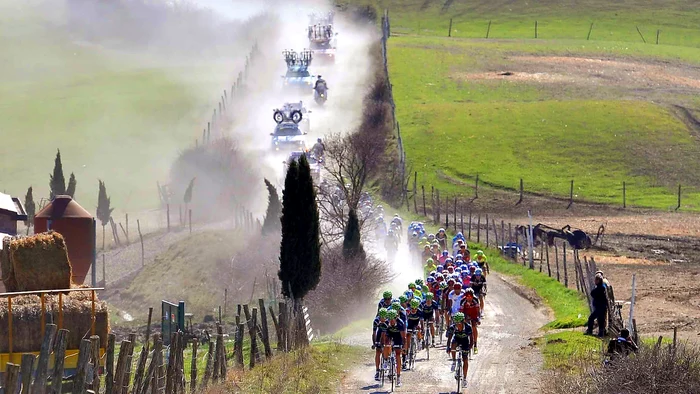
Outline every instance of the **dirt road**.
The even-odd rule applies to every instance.
[[[469,385],[465,393],[533,393],[538,391],[537,376],[542,362],[540,353],[530,345],[532,338],[538,335],[537,330],[547,322],[546,312],[518,294],[510,285],[496,274],[492,274],[488,277],[489,285],[489,293],[486,300],[485,317],[479,329],[479,354],[474,356],[470,363],[468,378]],[[415,370],[402,372],[403,386],[394,390],[398,392],[411,393],[453,393],[456,389],[456,383],[453,374],[450,370],[451,364],[446,353],[444,345],[439,345],[430,351],[430,360],[426,360],[425,350],[418,354]],[[371,327],[366,330],[344,340],[357,345],[366,346],[368,354],[357,367],[343,380],[339,393],[385,393],[387,388],[382,388],[373,380],[374,370],[374,353],[371,349]]]

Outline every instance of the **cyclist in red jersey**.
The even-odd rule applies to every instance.
[[[463,301],[461,310],[465,315],[470,322],[472,327],[472,334],[474,355],[478,353],[477,343],[478,339],[478,333],[477,326],[480,325],[480,316],[481,310],[478,299],[475,298],[473,289],[467,288],[465,291],[466,293]]]

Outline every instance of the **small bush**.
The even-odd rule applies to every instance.
[[[694,346],[680,342],[675,349],[671,346],[659,346],[643,344],[638,352],[625,359],[619,360],[608,366],[603,366],[601,362],[586,366],[577,373],[568,373],[561,370],[554,371],[546,377],[542,385],[543,393],[548,394],[588,394],[592,393],[603,394],[665,394],[669,393],[680,394],[700,393],[700,349]]]

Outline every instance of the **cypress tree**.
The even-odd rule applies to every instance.
[[[53,174],[50,174],[50,199],[52,200],[58,195],[64,195],[66,192],[65,178],[63,172],[60,150],[58,150],[56,155],[54,168],[53,170]]]
[[[69,180],[68,186],[66,190],[66,194],[74,198],[75,193],[77,185],[77,181],[75,177],[74,173],[71,173]]]
[[[343,244],[343,254],[346,259],[348,259],[357,257],[365,260],[366,256],[361,240],[361,235],[359,221],[355,209],[349,209],[348,220],[345,230]]]
[[[268,205],[262,229],[262,233],[265,234],[279,231],[280,227],[280,223],[281,207],[277,190],[267,179],[264,179],[265,184],[268,191]]]
[[[103,229],[103,240],[102,245],[103,251],[105,246],[105,227],[110,221],[111,215],[114,209],[110,207],[111,201],[106,192],[106,187],[103,181],[99,180],[98,204],[96,212],[96,216],[101,222]]]
[[[27,220],[25,223],[27,227],[27,235],[29,232],[29,228],[32,227],[36,211],[36,206],[33,197],[33,187],[30,186],[25,197],[24,207],[27,215]]]
[[[320,232],[319,215],[310,167],[306,157],[302,156],[298,163],[294,162],[290,163],[285,182],[285,188],[283,192],[282,213],[282,238],[280,254],[280,270],[278,274],[283,286],[283,294],[296,300],[302,300],[308,292],[314,289],[320,281],[321,269],[320,246]]]

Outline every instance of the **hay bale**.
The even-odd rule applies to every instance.
[[[35,295],[13,297],[12,302],[13,328],[13,352],[22,352],[39,351],[42,342],[41,331],[41,306],[40,297]],[[68,330],[67,349],[78,349],[81,339],[89,337],[91,333],[91,292],[71,292],[63,295],[63,328]],[[96,333],[101,339],[101,346],[105,348],[109,329],[109,322],[106,302],[95,300]],[[0,353],[5,353],[9,351],[8,315],[7,298],[1,298],[0,303]],[[58,315],[59,304],[58,295],[46,295],[45,300],[45,322],[58,324]]]
[[[10,292],[17,291],[17,285],[12,268],[9,253],[9,243],[12,238],[10,237],[4,237],[0,242],[2,243],[0,251],[0,276],[5,287],[5,291]]]
[[[70,289],[72,272],[64,239],[59,233],[51,232],[37,234],[33,236],[16,238],[11,239],[9,243],[9,257],[12,271],[11,275],[16,283],[15,290],[9,291],[29,291],[63,289]]]

